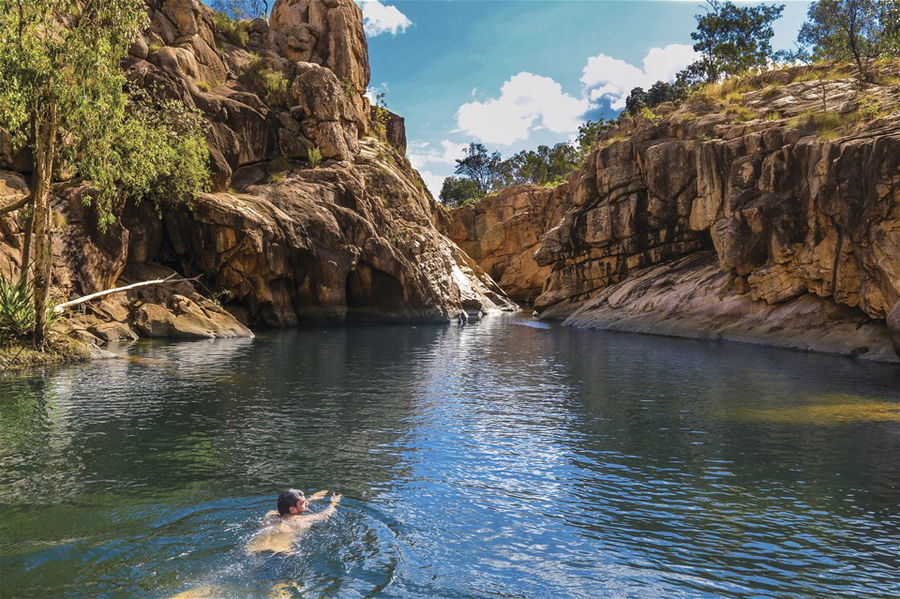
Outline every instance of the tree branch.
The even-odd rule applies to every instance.
[[[94,299],[115,293],[127,291],[141,287],[161,284],[186,282],[198,280],[200,277],[173,279],[177,275],[173,274],[163,279],[152,280],[140,282],[97,292],[54,306],[53,312],[58,314],[71,307]]]
[[[32,195],[30,193],[17,200],[12,203],[2,207],[0,207],[0,215],[20,209],[27,205],[32,199]]]

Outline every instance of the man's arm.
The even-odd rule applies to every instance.
[[[306,499],[310,502],[317,501],[323,499],[329,492],[325,489],[319,491],[314,493]]]
[[[305,528],[310,525],[327,520],[330,516],[334,514],[341,499],[341,494],[336,493],[331,496],[330,504],[326,509],[321,512],[300,517],[295,519],[292,523],[296,522],[296,525]]]

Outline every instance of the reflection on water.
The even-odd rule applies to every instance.
[[[872,401],[860,396],[844,394],[836,394],[819,397],[807,398],[803,405],[797,405],[757,409],[745,408],[733,411],[734,417],[747,421],[800,424],[834,425],[856,422],[875,421],[900,422],[900,402]]]
[[[509,315],[464,328],[375,326],[271,332],[252,340],[138,344],[125,359],[0,378],[0,597],[167,597],[190,590],[213,589],[221,597],[385,597],[893,597],[898,586],[900,375],[895,367],[754,347],[565,329]],[[340,491],[346,496],[336,516],[307,536],[292,556],[244,556],[243,549],[279,489],[289,486]]]

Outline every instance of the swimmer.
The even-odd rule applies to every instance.
[[[277,500],[277,510],[270,511],[265,516],[265,526],[248,544],[245,549],[246,553],[251,554],[267,551],[275,553],[291,553],[294,542],[299,538],[313,525],[324,521],[334,514],[341,498],[340,494],[332,494],[329,507],[319,513],[307,514],[310,502],[323,499],[327,494],[327,490],[318,491],[307,499],[301,490],[289,489],[281,492]]]
[[[325,521],[335,513],[342,496],[337,493],[332,494],[329,506],[320,512],[313,514],[307,514],[310,502],[321,500],[328,494],[328,490],[321,490],[306,498],[302,490],[288,489],[281,492],[277,499],[277,509],[265,513],[264,526],[247,545],[244,551],[248,554],[255,554],[263,552],[270,552],[278,554],[293,554],[293,545],[312,525]],[[224,591],[222,586],[207,586],[189,590],[170,597],[170,599],[217,599]],[[279,599],[290,596],[291,585],[281,583],[272,587],[269,599]]]

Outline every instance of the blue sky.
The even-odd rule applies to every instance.
[[[694,14],[701,10],[702,1],[598,0],[360,0],[366,20],[373,89],[384,92],[389,109],[405,117],[410,158],[436,196],[443,178],[453,172],[454,160],[469,141],[479,141],[506,156],[520,150],[571,139],[584,119],[620,109],[629,89],[637,85],[648,86],[658,79],[668,79],[691,59],[690,34],[695,28]],[[809,5],[804,1],[786,1],[783,16],[776,24],[775,48],[791,48]]]

